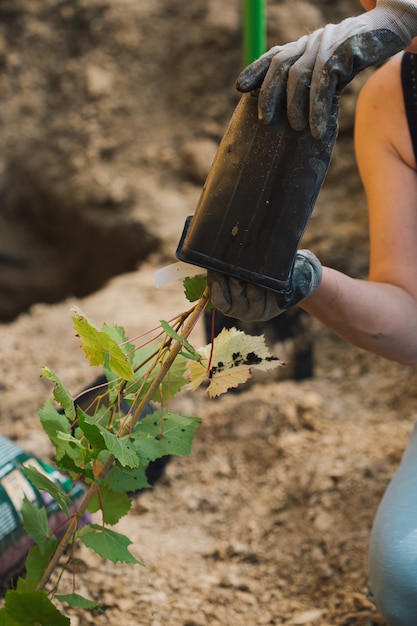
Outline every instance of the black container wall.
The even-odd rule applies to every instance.
[[[215,270],[282,293],[290,291],[291,274],[294,260],[300,241],[313,209],[328,168],[337,134],[337,115],[336,108],[331,124],[332,129],[324,141],[314,139],[308,128],[300,132],[291,130],[284,111],[269,125],[259,122],[257,114],[257,97],[244,94],[238,104],[218,150],[193,217],[188,218],[177,251],[177,258],[205,268]]]

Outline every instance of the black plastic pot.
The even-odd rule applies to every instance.
[[[259,121],[257,113],[257,98],[253,95],[243,95],[235,110],[212,165],[194,216],[188,218],[177,251],[177,257],[186,262],[223,273],[283,293],[290,291],[291,273],[296,252],[325,177],[337,135],[337,112],[336,105],[331,131],[324,141],[313,139],[309,129],[300,132],[291,130],[284,110],[269,126]]]

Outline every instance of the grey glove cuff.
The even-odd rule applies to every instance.
[[[410,42],[413,37],[417,36],[417,4],[411,0],[377,0],[376,7],[364,17],[370,16],[374,29],[388,29],[400,36],[406,45]]]
[[[320,285],[322,278],[322,265],[316,256],[310,250],[300,250],[296,255],[293,269],[291,282],[293,287],[292,293],[289,298],[285,298],[281,305],[282,310],[286,310],[298,304],[313,293]],[[278,300],[281,296],[277,296]]]

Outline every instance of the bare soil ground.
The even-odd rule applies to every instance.
[[[363,626],[384,624],[366,599],[367,549],[370,528],[379,499],[397,465],[417,411],[416,371],[383,361],[347,346],[320,328],[316,329],[316,377],[305,381],[260,379],[236,392],[210,401],[203,390],[178,396],[175,408],[203,418],[191,456],[172,460],[162,481],[136,499],[130,514],[119,526],[134,542],[132,551],[146,566],[111,566],[81,550],[77,590],[103,603],[104,614],[71,613],[73,624],[189,625],[219,625],[304,624],[326,626]],[[180,286],[174,284],[158,292],[152,282],[152,265],[115,279],[103,290],[83,300],[72,299],[56,306],[38,305],[0,332],[3,357],[1,364],[1,409],[2,433],[14,438],[27,449],[48,459],[51,452],[35,413],[50,393],[49,385],[39,376],[40,366],[47,363],[76,391],[94,377],[81,355],[69,321],[69,306],[78,303],[93,320],[123,323],[131,335],[151,327],[163,310],[167,315],[184,309]],[[193,340],[200,346],[201,327]]]
[[[119,323],[134,336],[185,308],[181,284],[154,289],[153,271],[172,260],[185,217],[193,212],[213,154],[237,99],[232,83],[240,67],[241,43],[240,2],[166,0],[113,1],[3,0],[0,6],[2,80],[2,175],[1,242],[0,409],[1,432],[32,452],[49,459],[52,452],[35,414],[52,391],[39,372],[46,363],[76,392],[95,378],[81,353],[70,323],[70,306],[77,305],[98,322]],[[315,345],[315,378],[297,382],[278,374],[256,379],[240,391],[210,401],[203,390],[176,399],[178,409],[203,418],[191,456],[172,460],[162,481],[136,499],[130,515],[119,526],[134,542],[132,550],[146,566],[110,566],[82,550],[76,590],[102,603],[103,613],[69,612],[72,624],[156,626],[252,626],[271,625],[344,626],[382,626],[383,622],[366,598],[367,547],[373,516],[384,489],[397,466],[417,413],[416,370],[387,362],[346,345],[314,322],[311,328]],[[357,276],[367,275],[367,222],[364,198],[353,160],[352,132],[354,104],[361,77],[344,97],[340,135],[331,169],[304,240],[325,262]],[[269,43],[291,40],[308,29],[351,14],[351,2],[292,2],[269,2]],[[276,345],[277,356],[291,359],[291,345]],[[193,341],[197,346],[206,343],[200,326]],[[132,255],[117,254],[128,247]]]

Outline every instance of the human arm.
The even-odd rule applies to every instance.
[[[416,166],[404,110],[400,77],[400,57],[396,57],[375,73],[364,88],[359,99],[356,118],[355,138],[357,161],[368,201],[371,249],[369,281],[353,279],[330,268],[324,268],[321,286],[300,305],[340,336],[354,344],[393,360],[412,365],[417,364],[417,180]]]
[[[323,267],[321,282],[299,305],[345,340],[389,359],[412,365],[417,364],[417,175],[413,151],[404,109],[400,76],[400,56],[390,61],[373,75],[362,91],[357,108],[355,138],[357,161],[367,197],[369,213],[371,249],[369,280],[354,279],[328,267]],[[227,311],[222,301],[219,307],[223,313],[248,320],[252,314],[247,298],[240,293],[232,292],[233,308]],[[269,302],[268,307],[262,309],[265,314],[263,320],[283,312],[276,309],[276,294],[255,287],[251,299],[255,301],[257,288],[262,302]],[[214,305],[219,304],[214,296]]]
[[[316,292],[309,298],[303,301],[300,306],[320,321],[336,334],[350,343],[380,355],[388,359],[411,365],[417,365],[417,301],[404,288],[392,284],[361,280],[352,278],[331,268],[324,267],[322,283]]]
[[[417,33],[417,7],[414,0],[377,0],[376,7],[367,13],[343,21],[339,24],[330,24],[283,46],[276,46],[242,71],[237,82],[237,88],[245,93],[259,88],[259,115],[266,123],[270,122],[277,110],[281,110],[285,101],[287,106],[287,113],[290,124],[295,130],[301,130],[309,124],[314,137],[323,137],[326,133],[332,107],[340,92],[359,72],[367,67],[379,64],[408,46]]]

